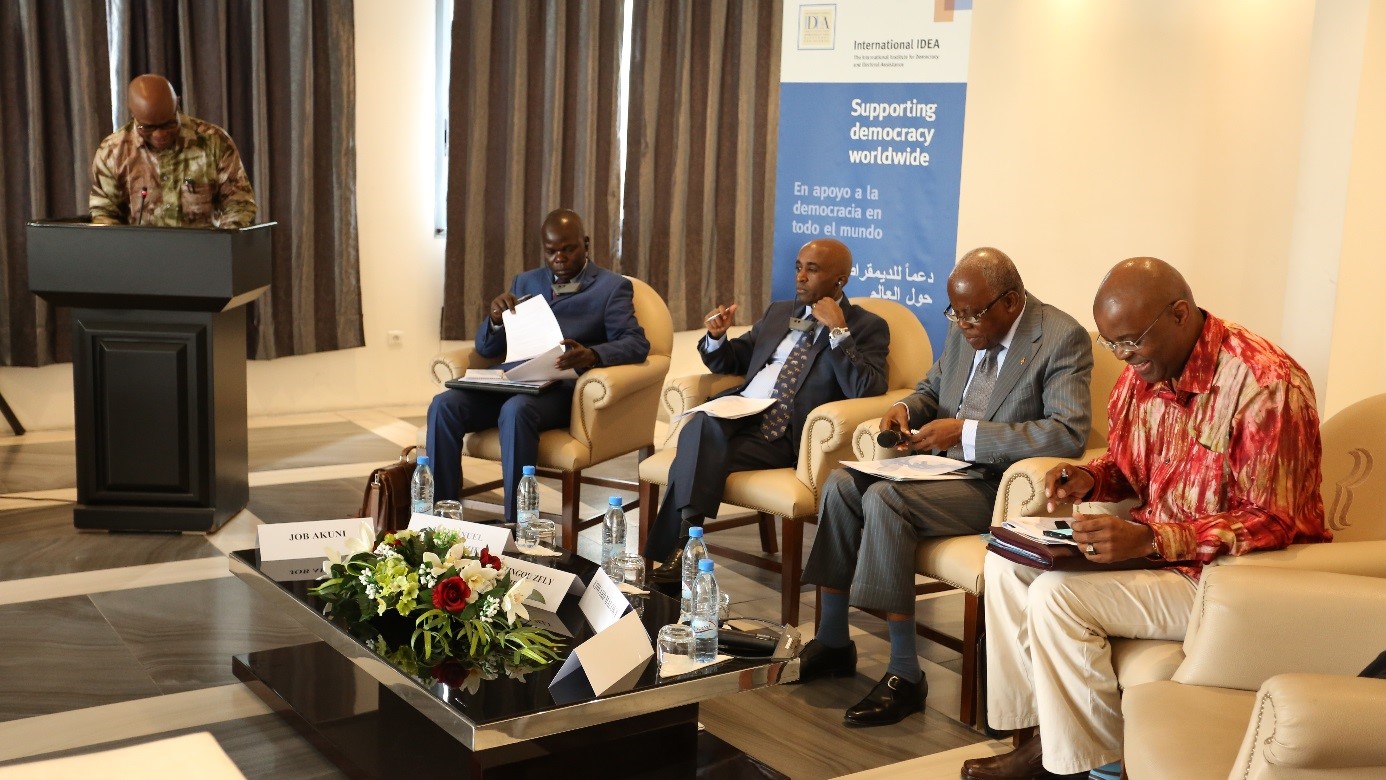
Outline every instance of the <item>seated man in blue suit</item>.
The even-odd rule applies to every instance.
[[[474,341],[477,354],[492,358],[505,356],[507,345],[502,313],[513,308],[526,296],[543,296],[549,303],[563,333],[566,350],[557,360],[558,368],[576,370],[579,374],[593,367],[639,363],[647,357],[650,345],[634,313],[632,284],[622,276],[600,267],[590,257],[590,243],[579,214],[562,208],[547,215],[540,231],[546,266],[517,274],[509,291],[501,293],[491,303]],[[458,499],[461,479],[461,445],[465,433],[497,427],[500,431],[506,518],[515,518],[515,489],[523,466],[536,464],[540,431],[568,426],[575,380],[566,380],[538,395],[531,395],[447,389],[434,397],[428,412],[427,452],[433,464],[436,500]]]
[[[882,394],[886,389],[886,361],[890,333],[883,319],[851,304],[841,292],[852,270],[851,250],[835,239],[818,239],[802,246],[795,264],[796,300],[773,302],[749,332],[731,340],[724,339],[737,306],[718,307],[707,316],[708,333],[697,345],[704,363],[712,372],[745,376],[742,386],[726,394],[777,399],[764,413],[731,420],[695,413],[680,432],[665,499],[651,527],[645,550],[646,557],[665,562],[655,572],[662,577],[677,577],[688,528],[717,515],[727,475],[735,471],[787,467],[796,463],[803,424],[811,409],[831,401]]]

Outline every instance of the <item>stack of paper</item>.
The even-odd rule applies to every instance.
[[[1003,526],[1037,542],[1047,545],[1066,545],[1077,546],[1075,542],[1070,539],[1062,539],[1044,535],[1044,531],[1057,529],[1056,521],[1067,519],[1050,517],[1018,517],[1002,522]]]
[[[862,473],[894,481],[947,480],[976,478],[973,474],[954,473],[973,465],[967,462],[940,456],[920,454],[874,461],[842,461],[842,465]]]

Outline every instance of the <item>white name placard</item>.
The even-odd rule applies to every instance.
[[[579,603],[581,611],[596,633],[600,633],[620,619],[623,614],[631,608],[629,601],[603,569],[599,569],[588,585]]]
[[[580,594],[585,587],[581,580],[573,573],[559,570],[543,564],[509,556],[500,556],[508,569],[530,581],[534,586],[534,592],[542,597],[542,602],[532,595],[524,600],[528,603],[540,605],[550,611],[557,611],[564,597],[569,593]]]
[[[570,654],[550,684],[550,689],[567,677],[581,670],[595,694],[600,695],[627,687],[637,678],[655,652],[638,614],[632,611],[602,631],[581,644]]]
[[[566,637],[572,637],[571,632],[556,613],[540,607],[532,606],[528,610],[530,625],[537,628],[541,628]]]
[[[329,549],[343,555],[350,541],[365,537],[372,537],[373,521],[369,518],[345,519],[272,524],[263,524],[258,527],[258,538],[261,561],[313,558],[327,559]]]
[[[452,530],[459,534],[468,546],[479,552],[483,547],[488,549],[491,554],[497,555],[503,552],[516,551],[512,536],[506,527],[495,525],[489,525],[429,515],[413,514],[408,525],[409,530],[421,531],[427,528],[434,528]]]

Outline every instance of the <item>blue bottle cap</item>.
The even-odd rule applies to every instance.
[[[534,476],[536,473],[536,466],[522,466],[522,475],[527,476]]]
[[[621,497],[617,496],[610,496],[609,499],[609,506],[619,507],[622,505],[622,501]]]
[[[429,465],[429,457],[426,455],[417,456],[416,461],[417,465],[425,466]]]
[[[700,572],[712,572],[714,567],[714,563],[711,559],[705,558],[698,561],[698,567]]]
[[[694,526],[689,528],[689,538],[702,538],[704,529],[700,526]]]

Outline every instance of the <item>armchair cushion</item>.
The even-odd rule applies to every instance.
[[[1139,685],[1125,690],[1121,702],[1125,725],[1124,767],[1129,777],[1145,780],[1225,780],[1236,759],[1238,746],[1255,707],[1255,695],[1247,691],[1184,685],[1165,680]]]

